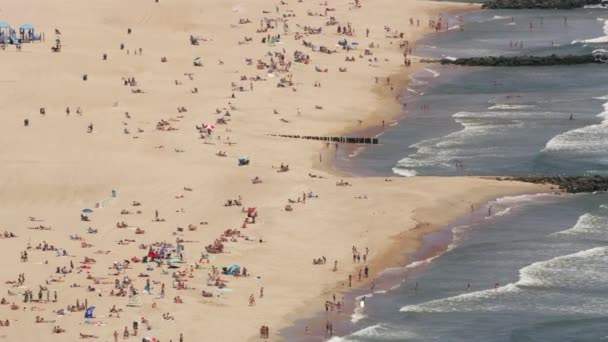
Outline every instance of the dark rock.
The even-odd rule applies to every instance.
[[[608,177],[597,175],[591,176],[538,176],[516,177],[508,178],[509,180],[527,182],[537,184],[551,184],[566,192],[571,193],[591,192],[602,191],[608,191]]]
[[[603,4],[602,0],[488,0],[482,6],[482,8],[493,9],[567,9],[580,8],[589,5],[594,5]]]

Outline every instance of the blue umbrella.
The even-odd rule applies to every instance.
[[[20,28],[20,29],[29,30],[35,28],[30,24],[23,24]]]
[[[0,22],[0,28],[9,28],[10,26],[8,23],[4,22]]]
[[[92,213],[93,211],[92,209],[86,208],[87,209],[83,209],[82,212],[87,213]]]

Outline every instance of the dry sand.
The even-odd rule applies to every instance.
[[[177,341],[181,332],[185,341],[240,341],[257,339],[260,325],[270,326],[271,340],[280,339],[276,331],[323,308],[324,297],[356,270],[351,261],[351,246],[368,247],[373,275],[396,260],[385,255],[397,243],[403,251],[415,249],[420,234],[410,233],[420,221],[438,227],[469,211],[469,207],[505,195],[546,190],[537,186],[472,178],[445,178],[347,179],[353,186],[335,186],[338,178],[319,165],[319,150],[329,164],[335,151],[319,143],[270,137],[266,134],[303,134],[326,135],[366,125],[376,125],[397,115],[400,106],[395,100],[402,78],[393,78],[392,87],[375,85],[374,78],[405,74],[418,66],[404,68],[400,41],[413,42],[428,30],[428,19],[436,19],[444,11],[470,9],[470,5],[394,0],[362,1],[362,9],[347,1],[330,0],[327,6],[308,0],[301,2],[238,1],[148,0],[118,1],[30,0],[2,2],[0,19],[18,27],[27,21],[46,34],[46,43],[24,44],[20,53],[12,45],[0,52],[0,229],[14,232],[18,238],[1,240],[0,280],[12,281],[25,272],[24,286],[2,285],[0,296],[20,306],[19,311],[0,306],[0,319],[10,319],[11,327],[0,327],[0,337],[8,341],[43,339],[50,341],[73,341],[83,332],[111,342],[114,330],[121,332],[143,316],[150,321],[150,332],[141,323],[139,335]],[[214,255],[186,280],[194,290],[172,289],[171,275],[162,275],[159,266],[148,272],[145,264],[135,263],[117,278],[130,277],[136,290],[143,291],[147,273],[154,283],[151,295],[141,295],[142,307],[126,307],[128,297],[109,297],[115,278],[112,263],[146,255],[140,244],[185,239],[185,270],[198,261],[202,251],[228,228],[240,228],[245,216],[240,207],[224,207],[225,200],[241,197],[245,207],[258,207],[258,222],[240,230],[251,239],[225,243],[226,253]],[[267,53],[285,49],[288,62],[296,49],[310,55],[311,64],[292,63],[290,72],[296,90],[275,86],[285,74],[255,69],[258,58],[270,63]],[[205,285],[211,265],[219,266],[242,265],[253,275],[244,279],[225,276],[230,292]],[[332,55],[313,52],[293,36],[305,26],[323,27],[323,34],[303,36],[305,41],[339,50]],[[216,123],[216,108],[229,108],[229,125],[218,125],[211,139],[200,140],[195,125]],[[96,306],[94,324],[86,324],[81,311],[60,316],[54,312],[85,298],[90,306]],[[280,15],[290,14],[288,35],[279,27],[266,33],[256,33],[262,17],[276,18],[276,6]],[[352,23],[354,38],[336,34],[336,26],[324,26],[329,17],[306,16],[306,10],[322,13],[328,6],[341,25]],[[36,299],[40,285],[58,293],[58,303],[22,303],[22,292],[31,288]],[[340,38],[359,42],[354,62],[344,62],[346,52],[335,46]],[[69,252],[68,258],[34,248],[44,241]],[[287,201],[309,192],[319,195],[285,212]],[[51,53],[55,27],[61,31],[62,53]],[[264,35],[281,34],[281,43],[271,46],[260,41]],[[383,26],[406,33],[404,39],[387,38]],[[154,129],[162,118],[178,130],[162,131]],[[371,42],[379,44],[372,56],[358,57]],[[92,208],[91,222],[79,221],[82,208]],[[73,274],[55,275],[56,267],[69,267],[74,262]],[[97,260],[90,268],[79,270],[86,255]],[[231,81],[245,88],[231,100]],[[237,167],[238,156],[249,155],[251,165]],[[189,34],[206,38],[197,46],[189,45]],[[94,246],[82,249],[80,240],[69,240],[75,233]],[[312,266],[312,258],[327,256],[327,265]],[[113,304],[124,310],[118,318],[108,316]],[[29,246],[29,262],[19,262],[19,253]],[[266,81],[240,81],[240,75],[263,77]],[[123,86],[122,78],[135,77],[136,87]],[[281,162],[290,165],[289,173],[276,172]],[[40,224],[52,227],[52,231],[27,229]],[[33,323],[37,315],[57,323]],[[62,334],[51,334],[54,324],[67,330]],[[166,284],[166,298],[157,298],[162,283]],[[420,20],[420,27],[409,26],[409,16]],[[126,221],[131,228],[116,229],[117,221]],[[200,56],[205,66],[193,67],[193,59]],[[249,294],[255,294],[257,306],[248,306]],[[196,231],[176,231],[191,224],[198,226]],[[215,298],[202,298],[201,290],[215,293]],[[155,209],[166,222],[153,222]],[[162,313],[171,312],[175,320],[163,320]],[[117,245],[120,239],[136,240],[128,245]],[[120,215],[122,208],[142,214]],[[172,298],[181,295],[184,304],[174,304]],[[314,67],[329,68],[328,73],[316,73]],[[263,179],[263,184],[251,184],[255,175]],[[99,230],[97,234],[86,234],[88,226]],[[265,298],[258,298],[260,286],[265,288]],[[135,234],[134,226],[145,230],[145,234]],[[131,207],[132,200],[142,202],[141,207]],[[228,154],[225,158],[214,155],[221,150]],[[176,111],[181,105],[188,109],[184,114]],[[44,221],[31,223],[29,215]],[[87,126],[93,123],[93,133],[87,133]],[[337,259],[338,272],[330,270]],[[325,178],[310,178],[310,172]],[[252,23],[238,24],[247,17]],[[252,41],[241,45],[247,35]],[[131,93],[138,87],[144,94]],[[143,55],[133,55],[141,47]],[[87,275],[99,279],[97,285]],[[184,73],[193,73],[192,81]]]

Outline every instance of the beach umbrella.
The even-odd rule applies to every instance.
[[[171,263],[181,263],[182,261],[181,259],[177,258],[173,258],[168,261]]]
[[[201,61],[201,57],[196,57],[194,60],[194,62],[200,62]]]
[[[20,29],[27,30],[34,29],[34,27],[30,24],[23,24],[20,28]]]
[[[83,209],[82,212],[85,213],[92,213],[93,211],[92,209],[86,208],[87,209]]]
[[[203,128],[206,129],[214,130],[216,127],[215,125],[211,124],[203,124]]]

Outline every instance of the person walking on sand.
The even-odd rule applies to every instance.
[[[118,338],[119,334],[117,330],[115,330],[113,334],[114,338],[114,342],[118,342]]]
[[[492,214],[492,212],[493,206],[491,206],[493,205],[489,206],[488,211],[488,216],[491,216]]]
[[[159,213],[157,209],[155,211],[155,221],[159,221]]]

